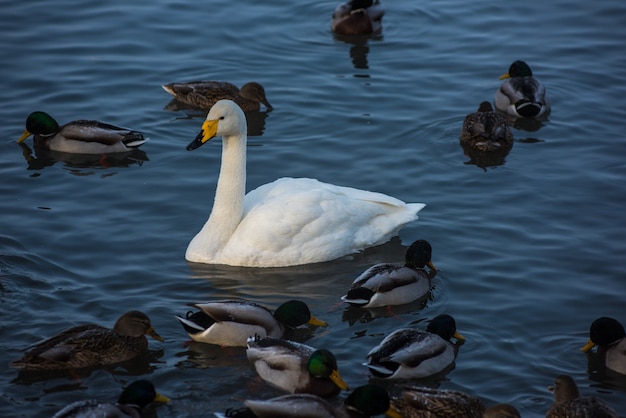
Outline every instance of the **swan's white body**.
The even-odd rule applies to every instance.
[[[246,177],[246,155],[247,133],[244,113],[233,101],[223,100],[215,104],[207,116],[202,131],[187,149],[194,149],[214,136],[222,136],[223,146],[221,167],[212,211],[203,228],[190,242],[185,256],[188,261],[201,263],[256,267],[276,267],[307,264],[336,259],[388,241],[406,224],[417,219],[417,214],[425,205],[421,203],[407,203],[383,194],[334,185],[307,178],[282,178],[258,188],[245,195]]]

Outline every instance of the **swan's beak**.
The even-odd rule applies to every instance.
[[[17,141],[17,143],[21,143],[22,142],[32,134],[27,130],[25,130],[23,134],[21,136]]]
[[[187,146],[187,150],[193,150],[199,147],[211,139],[216,136],[218,125],[218,120],[205,120],[202,126],[201,130],[193,141]]]
[[[510,78],[510,74],[508,72],[506,73],[501,75],[499,78],[501,80],[505,79]]]

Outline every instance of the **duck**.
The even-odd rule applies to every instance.
[[[413,386],[405,386],[399,398],[392,400],[392,406],[404,418],[517,418],[521,417],[519,411],[511,405],[502,403],[486,408],[481,400],[476,397],[460,391]]]
[[[589,352],[597,345],[597,352],[604,360],[605,367],[618,373],[626,375],[626,333],[623,325],[615,319],[610,317],[600,317],[592,322],[589,333],[590,337],[586,345],[581,348],[581,352]]]
[[[370,267],[355,279],[347,293],[340,298],[349,304],[366,308],[407,304],[423,297],[430,291],[432,278],[437,271],[431,259],[432,248],[429,242],[425,240],[416,240],[407,249],[404,263],[379,263]],[[430,269],[429,273],[425,269],[426,265]]]
[[[185,257],[189,262],[251,267],[281,267],[324,262],[340,258],[389,241],[404,225],[417,219],[417,214],[425,205],[421,203],[408,203],[384,194],[335,185],[308,178],[282,178],[259,187],[246,194],[246,151],[247,135],[245,115],[237,104],[229,100],[220,100],[211,108],[197,137],[187,146],[188,150],[195,150],[215,136],[222,136],[222,160],[213,207],[209,218],[187,247]]]
[[[453,317],[447,314],[441,314],[432,319],[425,331],[409,328],[402,328],[394,331],[383,339],[381,343],[370,350],[366,356],[367,361],[363,364],[368,367],[373,377],[381,379],[392,379],[425,378],[444,371],[454,363],[457,353],[457,347],[450,342],[451,338],[455,337],[459,343],[466,339],[456,330],[456,323]]]
[[[16,142],[21,143],[33,134],[35,146],[44,149],[61,152],[79,154],[108,154],[128,152],[144,144],[148,139],[140,132],[94,120],[77,120],[69,122],[62,126],[49,114],[41,111],[36,111],[29,114],[26,120],[26,129]]]
[[[527,63],[521,60],[516,60],[510,66],[508,71],[499,77],[503,82],[496,92],[495,99],[495,105],[497,109],[514,117],[531,118],[537,119],[547,117],[551,110],[551,102],[544,86],[538,79],[534,77],[531,69]]]
[[[175,82],[162,85],[163,89],[174,97],[174,99],[187,105],[195,109],[208,111],[218,100],[227,99],[234,101],[245,112],[259,111],[261,102],[269,110],[273,109],[266,96],[264,87],[259,82],[249,82],[243,85],[240,90],[236,85],[229,82],[221,81],[191,81],[187,82]]]
[[[514,140],[513,135],[505,117],[501,114],[494,111],[491,103],[487,101],[482,101],[476,112],[468,114],[464,119],[460,140],[461,145],[469,147],[482,152],[487,152],[501,150],[510,150]]]
[[[384,15],[384,10],[380,4],[379,0],[349,0],[337,6],[332,15],[331,24],[331,31],[337,34],[350,36],[376,34],[381,32],[382,28],[382,19]]]
[[[85,400],[72,403],[57,412],[52,418],[85,418],[99,416],[105,416],[109,418],[140,418],[144,416],[141,409],[154,402],[168,403],[170,399],[166,396],[159,394],[155,389],[154,385],[149,380],[138,380],[129,384],[121,393],[116,403],[105,402],[98,400]]]
[[[245,300],[217,300],[212,302],[191,304],[200,311],[188,312],[186,317],[176,316],[191,338],[195,341],[223,346],[236,346],[247,347],[247,339],[251,336],[283,338],[286,331],[306,324],[324,327],[328,324],[316,318],[312,315],[306,303],[298,300],[292,300],[282,303],[272,315],[270,310],[256,303]]]
[[[129,360],[147,352],[148,344],[145,334],[162,343],[163,338],[153,329],[149,317],[143,312],[132,310],[121,315],[112,329],[95,324],[85,324],[72,327],[56,335],[31,346],[23,357],[11,362],[12,367],[29,371],[58,370],[66,370],[111,365]]]
[[[395,418],[401,418],[400,414],[391,407],[390,398],[386,389],[374,384],[367,384],[358,387],[351,392],[341,405],[337,406],[330,404],[327,400],[311,394],[295,394],[285,395],[265,400],[249,400],[243,401],[247,408],[236,410],[228,410],[225,416],[230,417],[242,418],[246,417],[271,418],[279,417],[286,418],[298,418],[304,416],[311,418],[363,418],[383,414],[388,417]]]
[[[339,373],[335,356],[328,349],[316,349],[307,345],[284,339],[267,337],[261,338],[255,336],[248,339],[246,355],[249,360],[254,366],[259,376],[268,383],[289,393],[307,393],[323,397],[335,396],[342,390],[349,390],[348,386]]]
[[[556,377],[554,386],[547,387],[554,395],[554,402],[549,408],[546,414],[546,418],[588,417],[601,418],[618,418],[617,413],[602,401],[594,397],[582,397],[576,384],[571,376],[562,374]]]

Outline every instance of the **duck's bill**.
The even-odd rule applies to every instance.
[[[164,340],[151,326],[146,333],[148,335],[154,339],[158,341],[163,342]]]
[[[504,80],[505,79],[510,78],[510,74],[508,72],[506,73],[505,73],[500,76],[499,77],[500,80]]]
[[[158,393],[156,393],[155,401],[157,402],[166,403],[170,401],[170,400],[171,399],[166,396],[162,395]]]
[[[587,352],[591,350],[595,345],[595,343],[590,340],[581,348],[581,351],[586,353]]]
[[[392,418],[402,418],[402,415],[396,410],[392,407],[390,406],[388,410],[385,412],[385,416]]]
[[[333,370],[333,371],[329,377],[336,385],[338,387],[343,390],[348,390],[349,388],[337,370]]]
[[[21,143],[22,142],[30,136],[32,134],[27,130],[26,129],[17,141],[17,143]]]
[[[313,316],[312,315],[308,322],[308,324],[315,326],[324,327],[326,327],[328,324],[326,322],[316,318]]]
[[[201,146],[208,141],[213,138],[216,134],[218,126],[218,120],[205,120],[202,126],[201,130],[193,141],[187,146],[187,150],[193,150]]]

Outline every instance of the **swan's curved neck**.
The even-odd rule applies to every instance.
[[[218,250],[225,245],[236,229],[242,219],[246,184],[246,154],[247,136],[244,130],[243,134],[222,136],[222,155],[220,172],[217,184],[213,209],[203,229],[208,229],[208,233],[216,247],[214,250]]]

